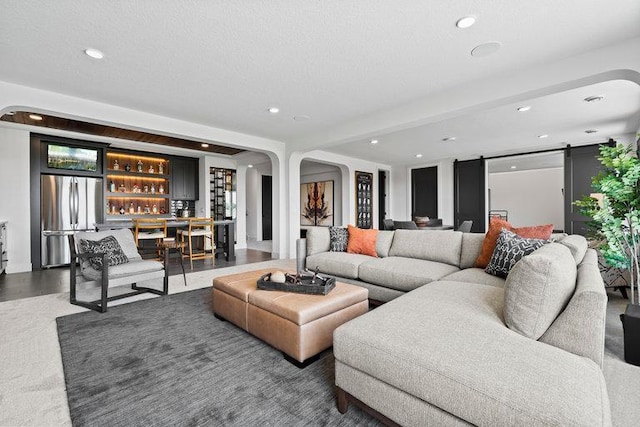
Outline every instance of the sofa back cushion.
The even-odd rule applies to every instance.
[[[390,248],[393,241],[394,235],[394,231],[384,230],[380,230],[378,233],[376,243],[376,249],[378,257],[388,257]]]
[[[453,231],[411,230],[395,230],[393,241],[389,252],[389,256],[405,257],[440,262],[456,266],[460,264],[460,257],[462,246],[462,232]]]
[[[576,265],[579,265],[583,260],[588,248],[588,243],[585,237],[580,235],[570,235],[558,240],[558,243],[568,247],[571,253],[574,258]]]
[[[481,251],[485,236],[483,233],[463,233],[462,240],[462,246],[459,267],[462,269],[472,268],[474,266],[475,262]]]
[[[575,262],[568,248],[558,243],[548,243],[517,262],[508,275],[505,284],[504,316],[506,325],[511,329],[529,338],[536,340],[540,338],[563,310],[574,292],[577,272]]]
[[[306,238],[307,256],[313,255],[317,253],[324,252],[328,252],[330,249],[330,236],[328,227],[309,227],[307,229]]]
[[[567,306],[542,336],[539,341],[552,345],[583,357],[588,357],[602,367],[604,354],[605,329],[607,302],[607,297],[602,277],[599,272],[597,251],[588,248],[577,270],[576,289]]]

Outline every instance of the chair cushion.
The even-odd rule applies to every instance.
[[[114,266],[108,268],[108,279],[114,279],[122,277],[134,276],[140,274],[163,270],[164,267],[162,263],[154,260],[138,260],[127,263]],[[90,280],[100,280],[102,276],[102,272],[91,268],[82,268],[82,276]]]
[[[128,263],[129,261],[114,236],[108,236],[97,241],[84,239],[80,239],[80,249],[82,253],[92,252],[95,253],[104,253],[107,255],[106,260],[109,266],[113,266]],[[103,256],[89,257],[89,261],[92,267],[96,270],[103,270]]]
[[[499,277],[506,278],[512,268],[520,259],[536,250],[548,242],[548,240],[523,238],[514,233],[503,228],[500,234],[490,261],[485,270],[488,273]]]
[[[152,231],[150,232],[138,232],[138,240],[153,239],[160,239],[165,237],[165,236],[164,232],[160,231]]]
[[[548,243],[529,255],[522,258],[512,269],[505,282],[505,291],[504,318],[508,327],[526,337],[536,340],[541,337],[562,311],[570,299],[575,289],[576,283],[577,270],[573,256],[568,248],[558,243]]]
[[[370,259],[359,266],[359,279],[374,284],[381,285],[389,288],[407,292],[460,270],[457,267],[442,263],[432,261],[417,259],[391,256],[386,258]]]
[[[191,236],[208,236],[212,235],[212,234],[211,230],[205,229],[192,229],[191,234]],[[188,232],[184,234],[187,234],[188,236]]]
[[[318,268],[320,272],[333,275],[354,279],[358,278],[359,265],[371,259],[368,255],[352,254],[344,252],[321,252],[307,257],[306,262],[306,266],[311,270]]]
[[[560,426],[593,425],[608,425],[610,421],[609,403],[603,373],[594,362],[549,345],[528,339],[505,327],[502,319],[503,291],[498,288],[477,284],[439,281],[406,294],[338,327],[334,333],[334,353],[336,360],[442,409],[474,425],[496,426],[501,425],[556,425]]]
[[[394,236],[389,255],[393,257],[402,257],[433,261],[459,266],[463,233],[454,231],[436,231],[430,230],[422,231],[396,230]]]

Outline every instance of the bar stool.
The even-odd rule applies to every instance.
[[[148,240],[154,240],[157,248],[157,245],[167,238],[167,223],[166,219],[133,219],[134,225],[134,236],[135,242],[138,248],[141,248],[141,241]]]
[[[213,218],[189,218],[189,224],[187,230],[177,230],[182,242],[186,241],[186,245],[189,253],[182,256],[190,258],[191,269],[193,269],[193,260],[211,258],[215,257],[214,223]],[[203,237],[203,247],[201,252],[194,252],[193,237]],[[211,243],[211,249],[209,253],[206,248],[206,240],[209,239]]]

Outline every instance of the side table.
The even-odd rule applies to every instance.
[[[157,244],[157,248],[161,251],[167,251],[169,256],[170,254],[171,249],[175,249],[179,256],[178,256],[182,270],[184,282],[185,286],[187,286],[186,275],[184,267],[182,254],[183,250],[186,246],[186,242],[179,241],[174,239],[167,239],[163,240]],[[165,268],[169,268],[166,265]]]

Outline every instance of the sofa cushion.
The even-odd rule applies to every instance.
[[[376,243],[378,231],[377,229],[363,229],[349,225],[347,229],[349,237],[347,248],[347,252],[350,253],[368,255],[373,257],[377,257],[376,247]]]
[[[114,279],[146,273],[163,270],[164,266],[161,262],[152,260],[137,260],[127,263],[114,266],[108,268],[108,279]],[[82,276],[89,280],[100,280],[102,276],[102,271],[99,271],[92,268],[82,268]]]
[[[407,292],[459,270],[456,266],[425,260],[391,256],[391,257],[369,260],[361,264],[359,268],[359,278],[363,281]]]
[[[376,243],[376,250],[378,257],[385,257],[389,256],[389,252],[393,239],[394,235],[394,231],[390,230],[380,230],[378,233]]]
[[[435,406],[474,425],[610,425],[609,403],[602,371],[590,360],[524,337],[505,327],[502,319],[503,289],[477,284],[439,281],[406,294],[337,328],[334,334],[334,353],[336,360]]]
[[[576,265],[580,264],[582,261],[588,248],[588,243],[585,237],[580,235],[570,235],[559,240],[557,242],[567,247],[568,247],[571,253],[574,258]]]
[[[307,269],[314,270],[319,267],[319,271],[328,274],[355,279],[358,278],[359,267],[363,262],[373,259],[367,255],[344,253],[346,252],[322,252],[307,257],[306,262]]]
[[[349,239],[349,234],[347,228],[343,227],[339,227],[331,226],[329,227],[330,245],[330,251],[335,252],[346,252],[347,250]]]
[[[83,253],[102,253],[106,254],[106,261],[109,267],[122,264],[129,262],[129,261],[114,236],[108,236],[97,241],[84,239],[80,239],[80,251]],[[88,258],[92,268],[96,270],[102,270],[103,266],[103,256],[95,256],[95,257]]]
[[[496,287],[503,288],[505,283],[505,279],[486,273],[485,269],[475,268],[467,268],[443,277],[441,280],[462,282],[482,284]]]
[[[575,262],[568,248],[558,243],[549,243],[520,260],[512,269],[505,282],[505,297],[504,312],[505,322],[509,328],[529,338],[536,340],[542,336],[564,308],[574,292],[577,272]]]
[[[520,259],[536,250],[548,242],[547,240],[537,239],[532,239],[521,237],[514,233],[505,229],[502,229],[490,261],[485,270],[488,273],[500,277],[506,278],[512,268]]]
[[[462,243],[459,267],[462,269],[470,268],[474,266],[476,260],[480,253],[485,236],[483,233],[463,233],[462,239]]]
[[[309,227],[306,231],[306,238],[307,256],[313,255],[317,253],[326,252],[330,250],[330,236],[328,227]]]
[[[459,266],[462,243],[462,237],[463,233],[455,231],[444,231],[420,230],[416,231],[406,230],[395,230],[394,238],[389,252],[389,256],[411,258],[439,262],[449,264],[455,266]]]
[[[517,234],[522,237],[548,240],[552,234],[553,228],[553,224],[515,228],[508,222],[499,218],[492,218],[482,246],[481,252],[475,262],[475,267],[484,268],[488,265],[495,248],[500,233],[503,227]]]

